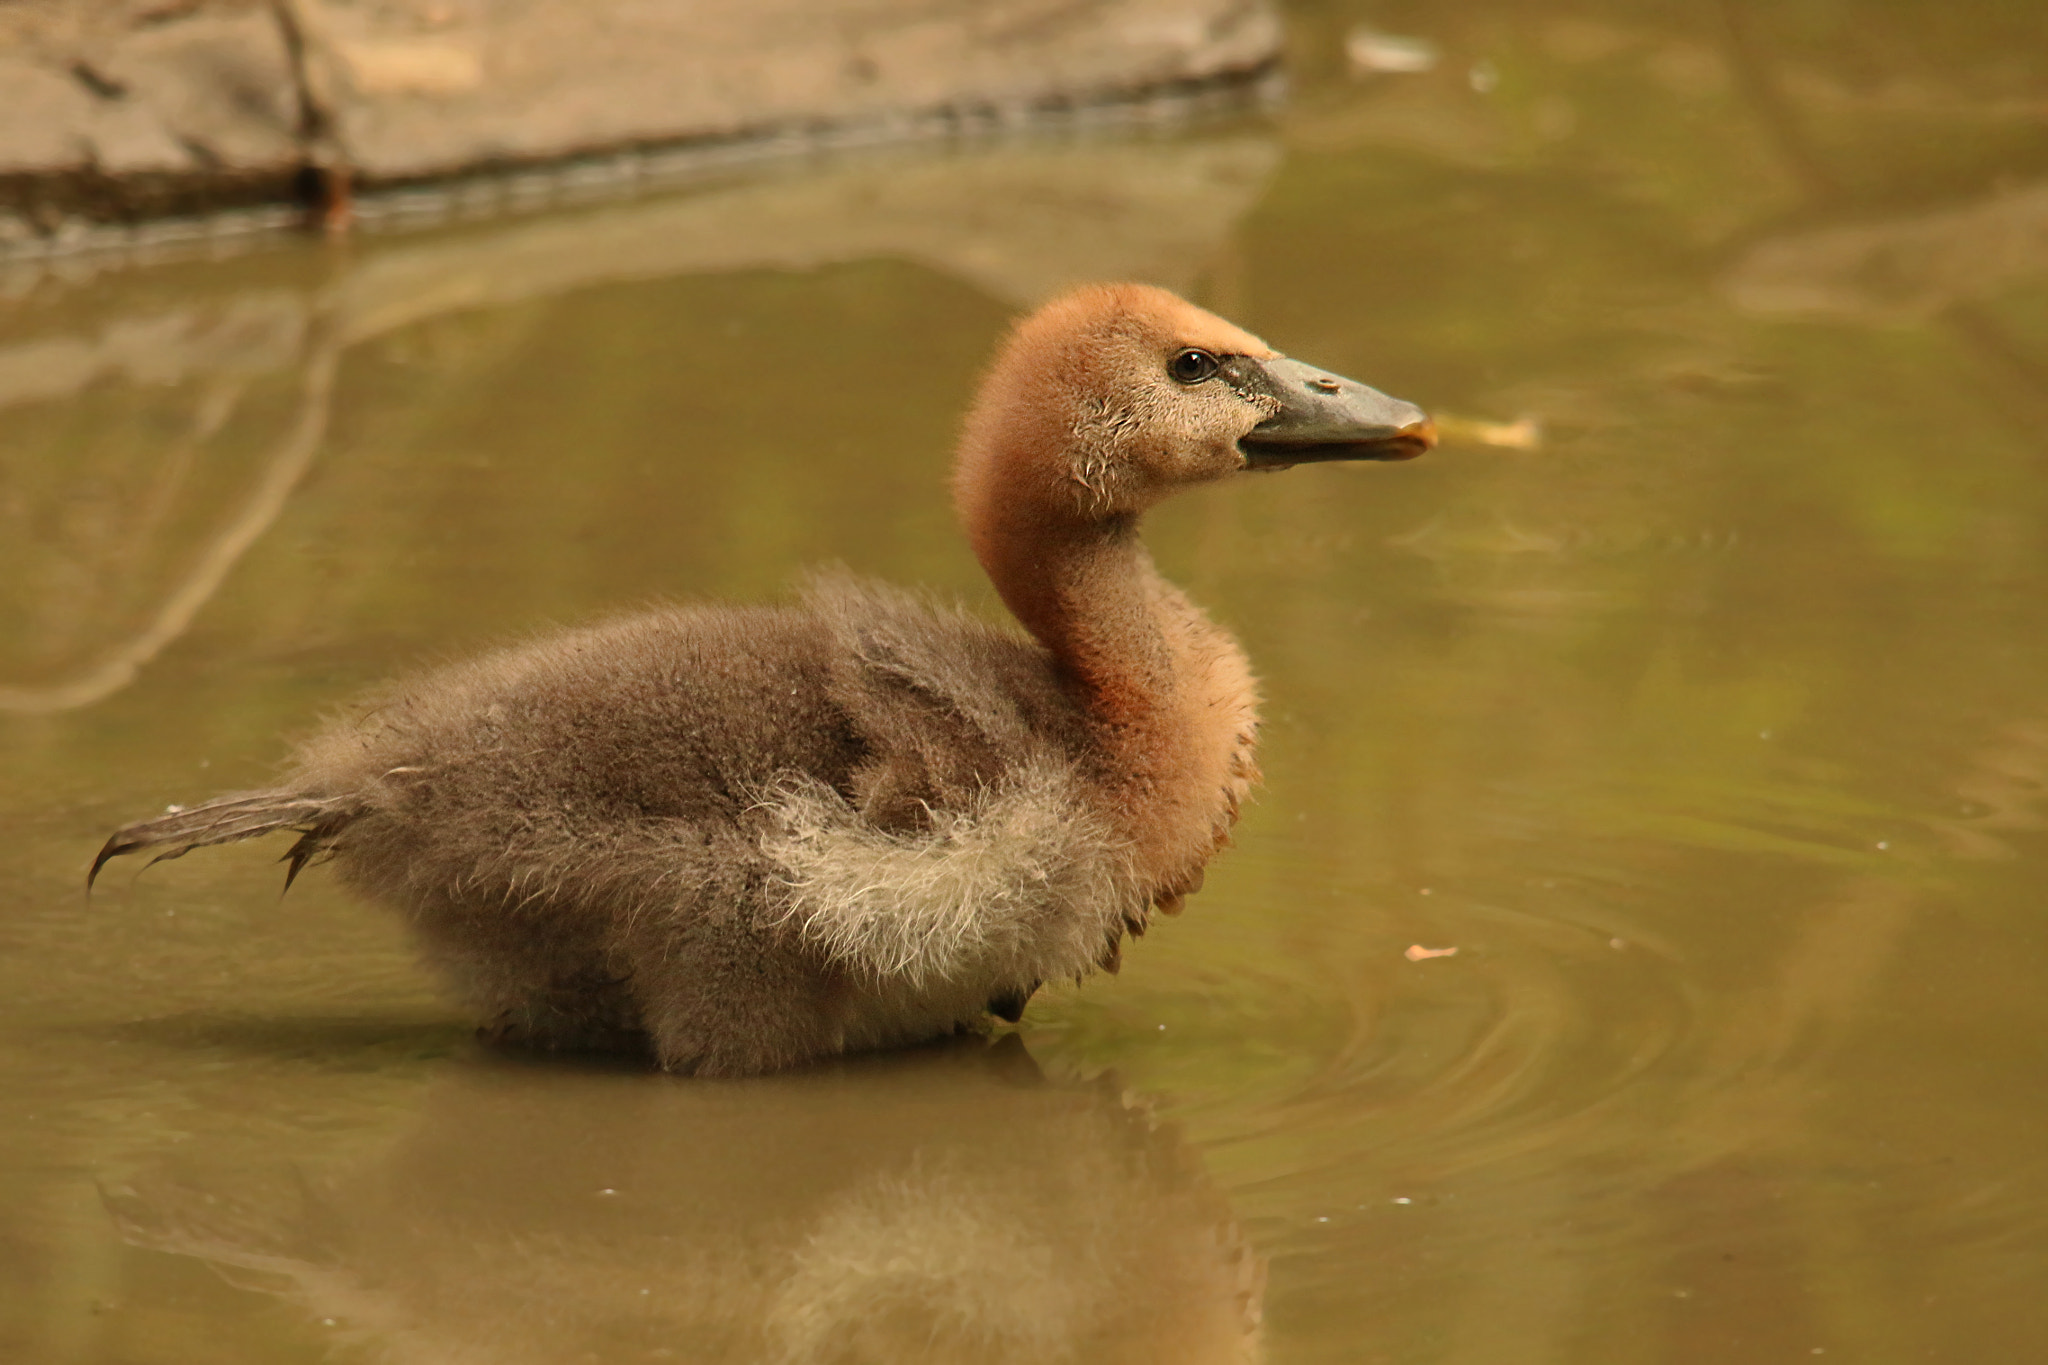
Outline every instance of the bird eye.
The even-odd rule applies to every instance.
[[[1219,370],[1220,362],[1216,356],[1204,350],[1190,348],[1178,352],[1168,363],[1169,374],[1178,382],[1191,385],[1207,380]]]

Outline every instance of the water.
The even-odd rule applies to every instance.
[[[0,275],[0,753],[0,1358],[39,1362],[933,1360],[1540,1362],[2006,1361],[2048,1353],[2048,990],[2048,668],[2048,159],[2039,19],[2025,6],[1656,10],[1538,5],[1375,9],[1376,27],[1434,43],[1435,70],[1365,82],[1341,70],[1350,7],[1298,11],[1302,87],[1278,120],[1147,140],[1035,143],[836,162],[639,204],[135,270],[76,263]],[[1190,910],[1130,949],[1122,976],[1039,996],[1014,1038],[721,1086],[486,1053],[413,963],[396,924],[312,874],[280,903],[274,849],[244,846],[79,886],[107,829],[162,805],[264,780],[288,736],[371,682],[425,660],[654,597],[767,596],[829,559],[996,607],[950,527],[940,478],[954,420],[1005,317],[1064,280],[1124,275],[1168,282],[1304,356],[1446,413],[1454,439],[1413,465],[1305,468],[1184,498],[1151,524],[1160,562],[1245,639],[1267,692],[1266,789]]]

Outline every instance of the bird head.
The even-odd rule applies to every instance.
[[[1132,517],[1178,489],[1235,475],[1317,461],[1409,459],[1435,445],[1435,429],[1423,410],[1349,379],[1284,356],[1250,333],[1161,289],[1135,284],[1083,288],[1056,299],[1017,324],[992,364],[965,425],[955,486],[957,503],[970,530],[995,516],[1090,522]]]

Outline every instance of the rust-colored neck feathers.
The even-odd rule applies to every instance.
[[[1200,881],[1200,868],[1223,840],[1256,773],[1252,761],[1257,699],[1247,663],[1233,640],[1158,573],[1137,535],[1141,511],[1171,488],[1131,472],[1131,461],[1155,452],[1119,449],[1118,443],[1158,442],[1121,414],[1116,388],[1148,380],[1172,348],[1170,327],[1224,330],[1208,344],[1263,351],[1261,342],[1167,294],[1128,288],[1087,292],[1037,314],[1015,332],[993,368],[963,433],[955,501],[974,550],[1008,607],[1056,659],[1090,725],[1094,783],[1106,814],[1125,831],[1157,900],[1169,910]]]

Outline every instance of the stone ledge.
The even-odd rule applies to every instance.
[[[1250,83],[1277,70],[1282,30],[1267,0],[895,0],[754,0],[745,8],[704,0],[193,0],[151,7],[103,0],[31,0],[0,32],[0,242],[61,238],[86,227],[303,199],[310,170],[339,171],[371,189],[627,152],[640,158],[772,155],[780,142],[807,149],[1085,119],[1121,107],[1166,108],[1192,94]]]

